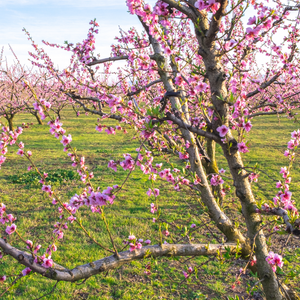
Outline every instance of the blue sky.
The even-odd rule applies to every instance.
[[[30,65],[28,51],[34,50],[21,28],[25,27],[28,30],[35,41],[38,45],[42,45],[55,63],[60,69],[68,66],[69,54],[64,51],[47,47],[41,43],[43,39],[52,43],[63,44],[65,40],[75,43],[80,42],[84,39],[90,26],[89,20],[96,18],[100,26],[99,33],[96,37],[96,53],[100,53],[102,58],[108,56],[110,52],[110,45],[114,42],[114,38],[118,33],[120,27],[125,30],[133,26],[142,29],[136,16],[130,15],[124,0],[21,0],[0,0],[0,47],[4,46],[4,55],[7,59],[10,65],[13,61],[13,56],[9,50],[8,44],[10,44],[14,50],[22,64]],[[245,21],[255,13],[251,10],[246,14]],[[145,1],[153,6],[156,0]],[[283,37],[284,33],[282,32],[277,39]]]
[[[66,40],[77,43],[85,38],[90,25],[88,24],[90,20],[96,18],[100,26],[99,33],[96,38],[96,52],[101,54],[101,57],[106,57],[110,52],[110,46],[114,41],[114,37],[118,34],[119,26],[123,29],[129,29],[132,25],[141,28],[136,16],[130,15],[124,0],[54,0],[50,1],[46,0],[0,0],[0,47],[4,46],[4,55],[11,64],[14,59],[9,49],[8,44],[10,44],[14,50],[22,64],[29,65],[28,58],[29,58],[28,51],[32,51],[33,48],[22,30],[23,26],[27,29],[37,44],[42,45],[53,60],[60,68],[66,67],[68,60],[68,54],[63,51],[44,46],[41,42],[43,39],[52,43],[57,43],[62,44]],[[156,2],[155,0],[146,1],[152,4]]]

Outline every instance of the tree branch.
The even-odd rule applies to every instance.
[[[127,96],[131,96],[135,95],[139,93],[145,89],[151,87],[153,85],[158,84],[156,83],[160,83],[163,81],[160,79],[156,80],[152,82],[151,82],[145,86],[141,88],[134,92],[131,92],[127,93]]]
[[[169,0],[161,0],[164,2],[168,4],[172,7],[175,8],[179,11],[186,15],[192,20],[197,20],[197,17],[200,17],[196,15],[192,9],[187,6],[182,5],[180,2],[181,1]]]
[[[286,229],[288,233],[291,233],[297,236],[300,236],[300,230],[294,228],[289,221],[289,217],[286,210],[285,210],[281,208],[273,208],[265,211],[266,210],[261,210],[260,213],[266,215],[276,215],[282,217],[287,227],[287,229]]]
[[[103,272],[117,268],[124,264],[129,263],[134,260],[140,260],[149,257],[180,256],[215,256],[228,251],[235,252],[236,248],[236,244],[232,243],[224,244],[211,244],[207,245],[203,244],[167,244],[148,246],[144,247],[140,250],[119,252],[119,259],[114,255],[86,264],[78,266],[71,270],[65,268],[59,265],[55,264],[53,268],[47,269],[36,263],[34,261],[31,254],[25,252],[13,247],[0,238],[0,246],[5,253],[16,259],[19,263],[28,267],[34,272],[38,273],[43,276],[58,281],[68,281],[72,282],[84,279]]]
[[[216,135],[212,133],[202,130],[196,127],[190,125],[178,118],[174,115],[170,113],[167,113],[167,115],[166,119],[171,121],[178,125],[181,128],[189,130],[189,131],[197,134],[198,135],[211,139],[220,144],[221,143],[221,139]]]
[[[226,8],[228,4],[228,0],[221,0],[220,2],[220,6],[219,10],[215,13],[213,17],[208,31],[206,35],[206,38],[205,42],[207,46],[210,45],[215,38],[220,26],[223,15],[225,15],[226,11]]]
[[[73,94],[67,93],[65,94],[74,100],[74,101],[82,106],[85,111],[102,116],[108,115],[106,116],[109,118],[114,119],[120,121],[122,120],[122,117],[117,115],[109,115],[102,112],[91,109],[90,109],[84,105],[85,104],[80,101],[76,99],[79,97],[73,97]]]
[[[90,63],[86,64],[89,66],[92,66],[98,64],[114,61],[123,60],[127,60],[128,58],[128,56],[118,56],[114,57],[110,57],[98,60],[95,60]]]

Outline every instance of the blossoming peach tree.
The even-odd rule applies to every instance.
[[[282,256],[267,246],[264,230],[268,228],[299,237],[299,223],[297,205],[290,189],[292,164],[296,158],[296,152],[300,142],[300,130],[292,131],[285,154],[287,166],[277,170],[283,178],[274,185],[274,198],[262,203],[256,199],[252,186],[259,178],[257,167],[244,167],[243,155],[248,152],[253,119],[261,116],[282,114],[295,119],[295,110],[299,108],[299,1],[289,1],[289,6],[282,1],[230,0],[159,0],[153,8],[142,0],[126,0],[129,11],[137,16],[144,29],[140,34],[134,27],[126,32],[121,30],[111,50],[111,57],[103,58],[95,54],[95,34],[99,33],[96,20],[92,21],[87,38],[82,43],[72,44],[67,42],[62,46],[46,43],[44,44],[72,52],[69,68],[57,70],[47,53],[35,44],[29,33],[25,30],[35,49],[31,55],[34,66],[47,70],[57,81],[57,89],[68,97],[66,101],[78,109],[97,116],[98,120],[96,131],[105,131],[109,135],[126,134],[129,129],[135,131],[139,144],[136,156],[125,153],[123,161],[107,160],[108,167],[117,172],[122,169],[128,172],[128,177],[139,168],[153,185],[146,193],[153,202],[150,206],[154,224],[160,222],[162,212],[159,208],[159,189],[156,182],[162,180],[180,193],[189,191],[202,202],[210,218],[223,238],[219,244],[206,242],[201,244],[195,243],[190,238],[199,225],[187,224],[184,243],[162,243],[162,236],[169,236],[172,230],[167,226],[159,226],[157,244],[148,240],[138,239],[132,232],[122,244],[117,243],[104,211],[111,205],[119,205],[116,196],[123,187],[124,183],[101,190],[94,185],[92,172],[87,168],[85,160],[72,145],[72,135],[63,128],[62,120],[52,116],[49,101],[39,97],[29,80],[23,83],[34,98],[33,108],[44,118],[48,118],[49,132],[58,139],[85,186],[81,193],[74,195],[67,201],[47,183],[47,174],[37,168],[32,153],[20,139],[22,128],[11,131],[6,126],[2,127],[0,164],[4,163],[8,145],[18,145],[17,153],[29,161],[29,170],[33,168],[39,173],[41,188],[60,214],[60,220],[54,225],[53,240],[41,254],[41,246],[18,232],[16,219],[9,212],[9,206],[1,204],[0,217],[6,233],[0,240],[1,255],[9,255],[25,267],[19,276],[35,273],[56,281],[78,281],[118,267],[134,260],[143,260],[150,257],[207,256],[241,258],[245,261],[241,274],[248,268],[257,273],[267,299],[297,299],[297,294],[279,281],[277,274],[284,266]],[[112,254],[69,270],[55,263],[55,254],[69,224],[77,225],[102,249]],[[111,244],[98,243],[96,235],[91,235],[76,216],[77,210],[87,209],[103,220]],[[226,213],[222,205],[231,189],[240,202],[245,230],[240,230],[233,221],[235,217]],[[11,235],[17,235],[26,247],[26,252],[7,243]],[[229,169],[219,169],[216,154],[216,144],[220,149]],[[190,267],[182,274],[187,278],[193,275],[194,269]],[[113,70],[113,64],[117,61],[124,61],[124,65]],[[108,119],[116,120],[116,125],[106,125]],[[165,166],[170,159],[174,161],[172,169]],[[165,159],[165,163],[157,163],[156,158]],[[5,280],[7,274],[3,274],[1,281]],[[152,272],[147,267],[145,274]]]

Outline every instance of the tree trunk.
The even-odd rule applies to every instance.
[[[209,156],[210,160],[210,162],[206,162],[204,166],[205,166],[206,171],[207,175],[210,174],[218,174],[219,172],[215,155],[215,149],[216,145],[215,141],[211,140],[212,139],[207,139],[207,155]],[[214,186],[212,187],[213,193],[218,200],[220,206],[222,207],[223,203],[224,197],[221,192],[223,188],[223,185],[219,184],[221,185]]]
[[[11,117],[6,116],[8,117],[5,117],[8,122],[9,130],[12,131],[14,130],[13,121],[14,115],[9,116]]]
[[[38,113],[37,113],[35,114],[34,114],[36,118],[39,125],[43,125],[43,123]]]
[[[222,145],[224,155],[227,160],[230,170],[234,180],[234,185],[236,189],[236,194],[242,205],[242,210],[247,227],[247,232],[250,243],[255,243],[255,253],[257,260],[257,266],[259,277],[262,281],[262,283],[267,300],[282,300],[283,298],[280,292],[278,283],[275,274],[266,260],[268,254],[268,250],[263,232],[260,228],[262,223],[260,216],[255,212],[256,202],[253,195],[252,190],[245,171],[241,169],[243,165],[242,159],[240,154],[237,150],[237,143],[229,130],[227,137],[228,142]],[[215,56],[214,49],[214,45],[209,44],[209,47],[203,43],[201,36],[200,43],[200,53],[203,59],[206,69],[210,85],[212,101],[215,111],[212,126],[213,131],[217,133],[216,129],[223,124],[229,128],[228,115],[228,105],[220,99],[226,99],[228,92],[226,88],[225,81],[226,77],[219,59]],[[229,143],[233,145],[229,149]]]

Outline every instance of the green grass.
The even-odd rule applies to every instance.
[[[144,261],[135,261],[116,270],[94,276],[81,285],[60,282],[54,292],[43,299],[218,299],[225,299],[226,295],[242,295],[249,283],[249,277],[242,279],[242,287],[235,292],[230,287],[239,268],[243,265],[241,260],[233,265],[230,260],[220,261],[216,259],[208,263],[204,256],[189,261],[185,258],[170,259],[166,258],[156,260],[149,258]],[[58,220],[59,213],[41,191],[36,174],[27,172],[28,162],[15,154],[17,148],[14,146],[9,148],[6,162],[2,166],[0,177],[1,202],[6,204],[8,212],[14,214],[17,218],[16,224],[22,236],[46,246],[51,242],[53,225]],[[69,111],[65,111],[63,121],[64,127],[73,137],[72,145],[77,148],[78,154],[85,156],[89,169],[95,173],[94,185],[102,189],[113,184],[122,184],[128,173],[120,169],[117,173],[106,167],[110,159],[121,160],[124,152],[136,155],[138,145],[131,130],[126,136],[119,132],[114,136],[96,132],[95,127],[97,118],[93,115],[76,117]],[[149,199],[146,192],[151,185],[147,176],[136,170],[132,174],[112,206],[105,207],[105,213],[109,221],[109,225],[116,242],[121,248],[122,242],[131,232],[140,238],[151,239],[153,244],[161,241],[157,230],[160,224],[152,222],[152,215],[149,208],[154,199]],[[49,179],[65,203],[76,193],[79,193],[84,186],[76,179],[77,175],[63,149],[63,145],[50,134],[48,125],[32,125],[21,135],[20,140],[25,143],[25,149],[32,151],[34,160],[40,170],[49,174]],[[290,132],[300,127],[292,121],[282,117],[279,123],[277,117],[266,117],[255,120],[251,135],[250,151],[245,157],[245,164],[250,167],[258,163],[259,168],[278,181],[280,167],[287,165],[288,161],[282,154],[290,137]],[[170,237],[163,239],[170,242],[184,234],[185,227],[193,223],[200,225],[203,220],[207,220],[207,215],[198,198],[190,191],[176,192],[167,184],[159,180],[155,185],[160,188],[159,206],[162,212],[162,218],[169,222]],[[53,255],[54,260],[65,267],[70,268],[104,257],[108,255],[95,244],[73,223],[65,233],[63,240],[59,244],[59,251]],[[55,282],[33,274],[20,280],[4,295],[2,299],[35,299],[50,292]],[[100,215],[91,213],[89,209],[82,207],[75,216],[83,219],[83,224],[93,235],[96,240],[111,248],[110,242]],[[252,185],[258,202],[272,199],[276,192],[274,181],[262,172],[258,183]],[[204,227],[193,235],[195,242],[215,242],[220,235],[210,223],[210,232]],[[17,274],[23,268],[6,255],[0,262],[0,274]],[[296,262],[300,257],[299,243],[292,257],[287,255],[285,272],[300,272]],[[299,162],[293,165],[291,189],[299,200],[299,181],[300,177]],[[198,268],[198,274],[185,281],[182,271],[191,265]],[[35,122],[29,115],[16,116],[16,124]],[[224,209],[229,213],[233,207],[238,211],[239,203],[230,204],[234,196],[230,195]],[[8,236],[9,243],[16,246],[21,246],[16,235]],[[220,167],[227,168],[219,147],[217,147]],[[151,276],[144,275],[145,265],[151,263]],[[9,278],[0,288],[5,289],[13,279]],[[177,159],[171,159],[175,166],[183,166]],[[290,282],[296,286],[299,277]],[[113,121],[106,121],[105,124],[113,124]],[[156,157],[157,162],[161,162],[162,158]],[[212,233],[216,237],[212,241]]]

